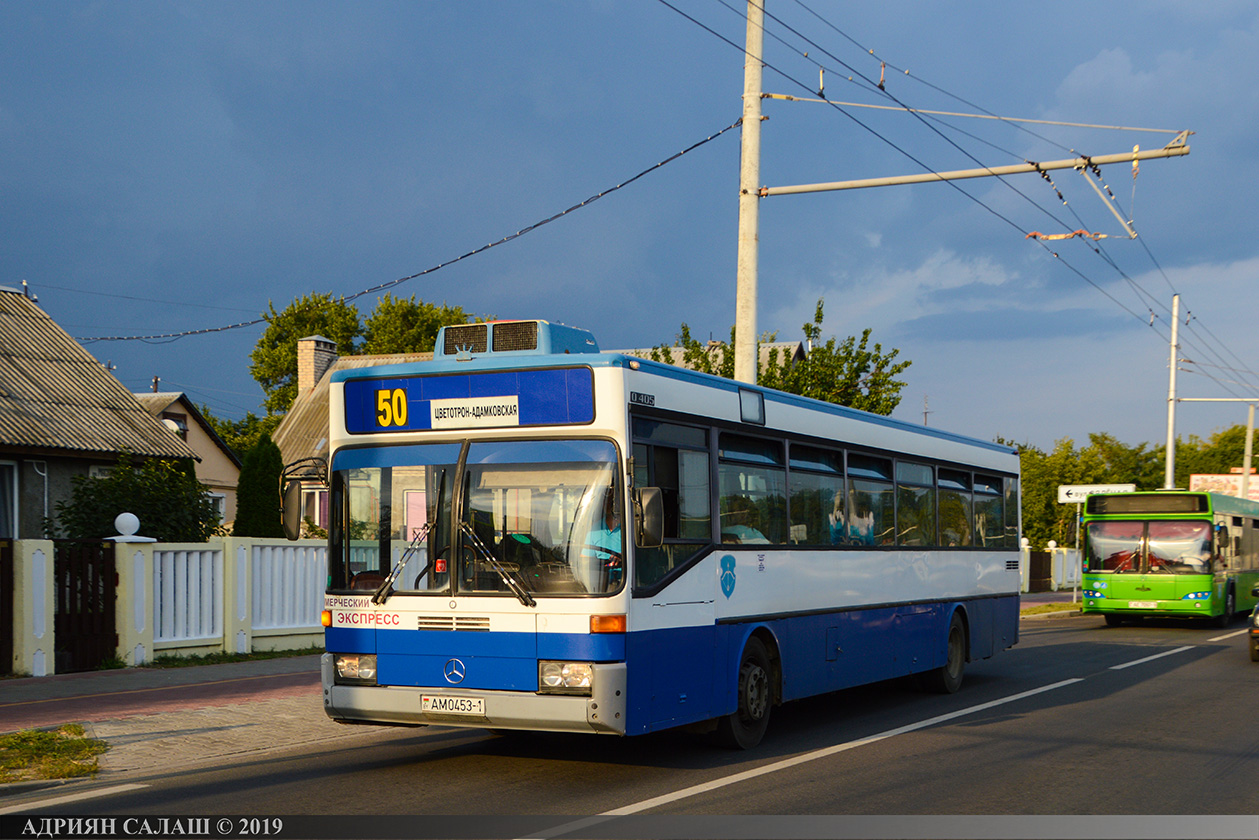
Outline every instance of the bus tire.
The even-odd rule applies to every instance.
[[[1104,616],[1107,626],[1119,626],[1123,624],[1123,619],[1119,615],[1113,614],[1105,614]]]
[[[741,656],[737,685],[737,706],[735,711],[719,720],[715,735],[717,743],[727,748],[744,750],[753,748],[760,742],[768,726],[773,698],[773,686],[770,659],[763,643],[757,637],[750,637]]]
[[[1235,591],[1231,586],[1227,589],[1224,604],[1224,612],[1219,616],[1215,617],[1215,622],[1217,626],[1223,628],[1228,627],[1231,622],[1236,609],[1236,600]]]
[[[951,618],[946,639],[947,649],[946,662],[938,668],[923,674],[923,683],[926,688],[937,693],[948,694],[955,693],[962,685],[966,659],[966,631],[960,615],[955,611]]]

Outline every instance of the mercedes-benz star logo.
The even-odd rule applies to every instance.
[[[462,661],[456,658],[452,658],[445,663],[443,670],[444,677],[450,684],[458,684],[462,682],[466,674],[466,667]]]

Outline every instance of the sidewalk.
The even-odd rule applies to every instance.
[[[335,724],[323,713],[318,655],[171,669],[133,668],[42,677],[0,680],[0,733],[72,722],[82,723],[89,736],[107,741],[111,749],[101,757],[99,779],[119,780],[228,757],[329,740],[361,737],[379,728]],[[30,784],[0,785],[0,797],[7,788],[30,789]]]

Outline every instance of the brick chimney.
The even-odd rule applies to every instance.
[[[328,369],[337,359],[336,344],[330,339],[317,335],[299,339],[297,343],[298,371],[298,397],[313,389]]]

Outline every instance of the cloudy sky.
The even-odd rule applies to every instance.
[[[0,5],[0,286],[30,285],[44,309],[132,389],[183,390],[221,416],[238,419],[262,402],[247,359],[263,327],[219,330],[315,291],[349,296],[439,266],[600,194],[732,125],[741,116],[744,4],[739,0],[339,3],[9,2]],[[1252,0],[1152,0],[1123,4],[767,1],[765,91],[815,97],[821,65],[825,96],[833,101],[1042,120],[1027,124],[772,99],[764,103],[761,183],[772,186],[901,175],[1157,149],[1191,129],[1189,156],[1104,168],[1099,181],[1140,236],[1133,241],[1081,172],[1007,177],[762,199],[759,327],[793,339],[824,298],[826,335],[843,337],[872,327],[874,339],[913,362],[897,417],[961,432],[1043,446],[1106,431],[1129,443],[1161,442],[1166,436],[1170,306],[1177,291],[1184,310],[1181,397],[1239,397],[1258,393],[1256,303],[1259,256],[1254,190],[1259,180],[1259,9]],[[501,318],[544,318],[592,329],[605,350],[672,342],[684,320],[698,337],[726,337],[734,318],[739,132],[736,127],[600,199],[522,236],[388,290]],[[1180,405],[1176,431],[1203,436],[1246,419],[1240,403]],[[1026,235],[1081,229],[1110,237],[1039,242]],[[1127,131],[1046,124],[1053,121],[1158,130]],[[178,339],[86,340],[187,333]],[[365,317],[375,304],[373,293],[355,300]]]

